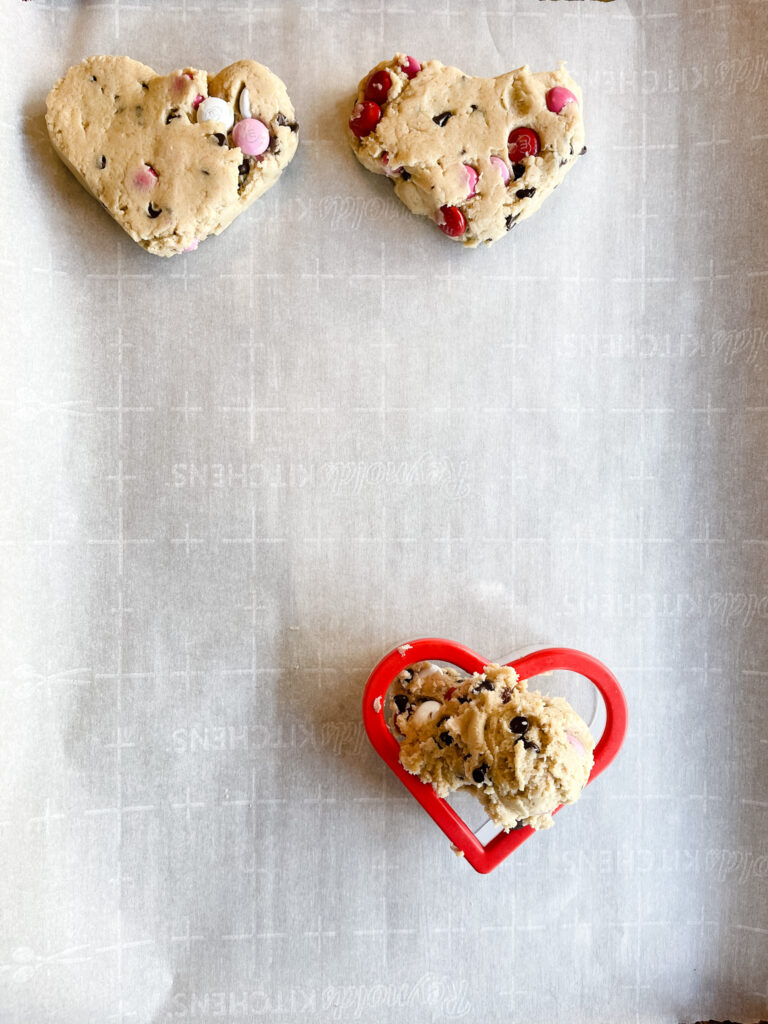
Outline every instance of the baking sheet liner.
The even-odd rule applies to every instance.
[[[766,356],[767,5],[743,1],[429,3],[79,2],[8,0],[0,11],[3,173],[0,425],[0,1019],[10,1022],[304,1020],[669,1021],[767,1015],[765,710],[768,547],[765,524]],[[399,636],[447,635],[491,656],[526,643],[568,645],[595,654],[618,675],[630,703],[630,734],[618,760],[555,825],[485,879],[464,865],[365,742],[358,703],[370,667]],[[192,64],[212,71],[248,55],[285,79],[302,125],[299,153],[279,184],[220,237],[186,257],[161,262],[138,249],[52,155],[43,127],[44,95],[69,64],[92,52],[129,54],[162,72]],[[345,120],[357,80],[397,49],[490,76],[527,62],[538,71],[564,60],[584,91],[588,152],[534,219],[488,250],[466,252],[399,206],[387,181],[365,173],[346,146]]]

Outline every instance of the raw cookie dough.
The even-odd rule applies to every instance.
[[[457,671],[422,661],[399,674],[391,696],[394,729],[402,735],[399,759],[404,768],[432,785],[441,798],[460,788],[468,788],[482,802],[490,819],[507,831],[520,825],[530,825],[535,829],[547,829],[553,824],[552,812],[561,804],[577,801],[592,769],[594,741],[586,724],[564,698],[550,697],[528,690],[526,681],[519,679],[512,668],[489,664],[482,673],[462,678]]]
[[[370,171],[392,178],[397,196],[413,212],[434,219],[443,232],[470,247],[492,243],[535,212],[572,167],[577,157],[585,152],[580,89],[564,69],[534,74],[525,66],[494,78],[474,78],[435,60],[420,65],[414,58],[398,53],[393,59],[378,64],[360,83],[349,126],[349,140],[360,162]]]
[[[210,234],[219,234],[244,210],[276,182],[296,151],[298,139],[294,111],[283,82],[262,65],[248,59],[234,63],[210,79],[205,71],[188,68],[160,77],[151,68],[124,56],[93,56],[70,68],[48,94],[46,123],[54,149],[78,179],[135,241],[151,253],[167,257],[193,249]]]

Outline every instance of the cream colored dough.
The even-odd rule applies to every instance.
[[[564,699],[530,691],[512,668],[489,664],[482,673],[463,678],[454,670],[422,661],[399,675],[391,695],[395,731],[402,736],[399,759],[404,768],[432,785],[441,798],[458,789],[468,788],[482,803],[490,819],[507,830],[523,824],[541,830],[553,825],[552,813],[560,804],[576,802],[586,784],[593,764],[594,741],[585,722]]]
[[[250,60],[239,61],[209,79],[205,71],[188,68],[160,77],[149,67],[127,57],[94,56],[69,69],[48,94],[46,120],[52,144],[65,164],[129,235],[150,253],[168,257],[192,248],[210,234],[219,234],[244,210],[276,182],[296,151],[298,137],[293,108],[283,82],[262,65]],[[219,97],[232,105],[238,121],[241,90],[248,89],[252,114],[267,126],[270,138],[268,151],[257,157],[245,157],[224,124],[210,121],[197,123],[196,103],[200,97]]]
[[[412,212],[437,220],[442,206],[458,206],[467,220],[467,230],[458,240],[468,247],[492,243],[537,211],[585,150],[581,91],[562,66],[557,71],[533,73],[525,66],[494,78],[470,77],[459,70],[432,59],[410,80],[401,69],[409,58],[397,53],[393,59],[381,62],[361,80],[356,101],[362,102],[370,75],[383,69],[389,72],[392,83],[376,129],[359,139],[349,130],[349,140],[360,162],[369,170],[392,178],[397,195]],[[513,128],[530,127],[540,136],[540,154],[523,158],[515,170],[508,154],[508,139]],[[571,91],[579,101],[568,103],[559,114],[548,110],[546,100],[547,92],[558,85]],[[477,194],[468,199],[466,164],[478,172]],[[511,174],[507,184],[490,158],[503,159]]]

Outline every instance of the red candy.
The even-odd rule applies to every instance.
[[[201,94],[198,94],[193,102],[193,110],[197,110],[201,103],[204,101],[205,97]]]
[[[421,71],[421,65],[416,59],[411,56],[407,56],[405,59],[405,63],[401,65],[401,69],[408,79],[412,79]]]
[[[445,205],[440,208],[436,222],[441,231],[450,237],[459,237],[465,233],[466,229],[466,220],[461,210],[455,206]]]
[[[356,104],[353,110],[349,123],[350,130],[357,138],[361,138],[369,134],[376,126],[381,118],[381,109],[378,104],[372,101],[364,101]]]
[[[468,189],[469,189],[467,198],[471,198],[475,195],[479,178],[479,175],[475,168],[470,165],[464,164],[463,168],[466,174]]]
[[[538,135],[533,129],[526,127],[520,127],[513,130],[508,137],[508,149],[510,161],[514,163],[518,163],[528,156],[534,156],[538,154],[540,149],[540,141]]]
[[[391,77],[387,70],[383,69],[375,73],[369,78],[365,88],[364,96],[365,100],[381,104],[385,102],[392,84]]]

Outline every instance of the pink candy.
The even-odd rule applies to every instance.
[[[154,187],[158,179],[158,173],[149,165],[145,165],[142,169],[136,172],[133,177],[133,184],[138,190],[146,191]]]
[[[194,251],[198,248],[199,241],[196,237],[189,246],[182,250],[183,253]]]
[[[246,118],[236,123],[232,131],[233,143],[247,156],[258,156],[265,152],[269,146],[270,142],[269,130],[260,120],[253,118]]]
[[[504,160],[497,156],[491,156],[490,161],[500,174],[505,185],[510,181],[510,172]]]
[[[404,62],[401,66],[401,69],[406,76],[410,79],[414,78],[421,70],[421,65],[416,59],[411,56],[407,56]]]
[[[546,104],[549,111],[559,114],[568,103],[578,103],[576,96],[571,91],[560,85],[549,90],[546,95]]]
[[[193,110],[197,110],[200,105],[204,100],[205,97],[201,94],[198,94],[193,102]]]
[[[567,740],[574,748],[581,757],[586,757],[586,751],[583,745],[579,739],[570,733],[566,733]]]
[[[467,198],[472,198],[476,193],[476,189],[479,178],[478,173],[475,168],[470,165],[464,164],[463,167],[466,173],[467,181],[469,190]]]

